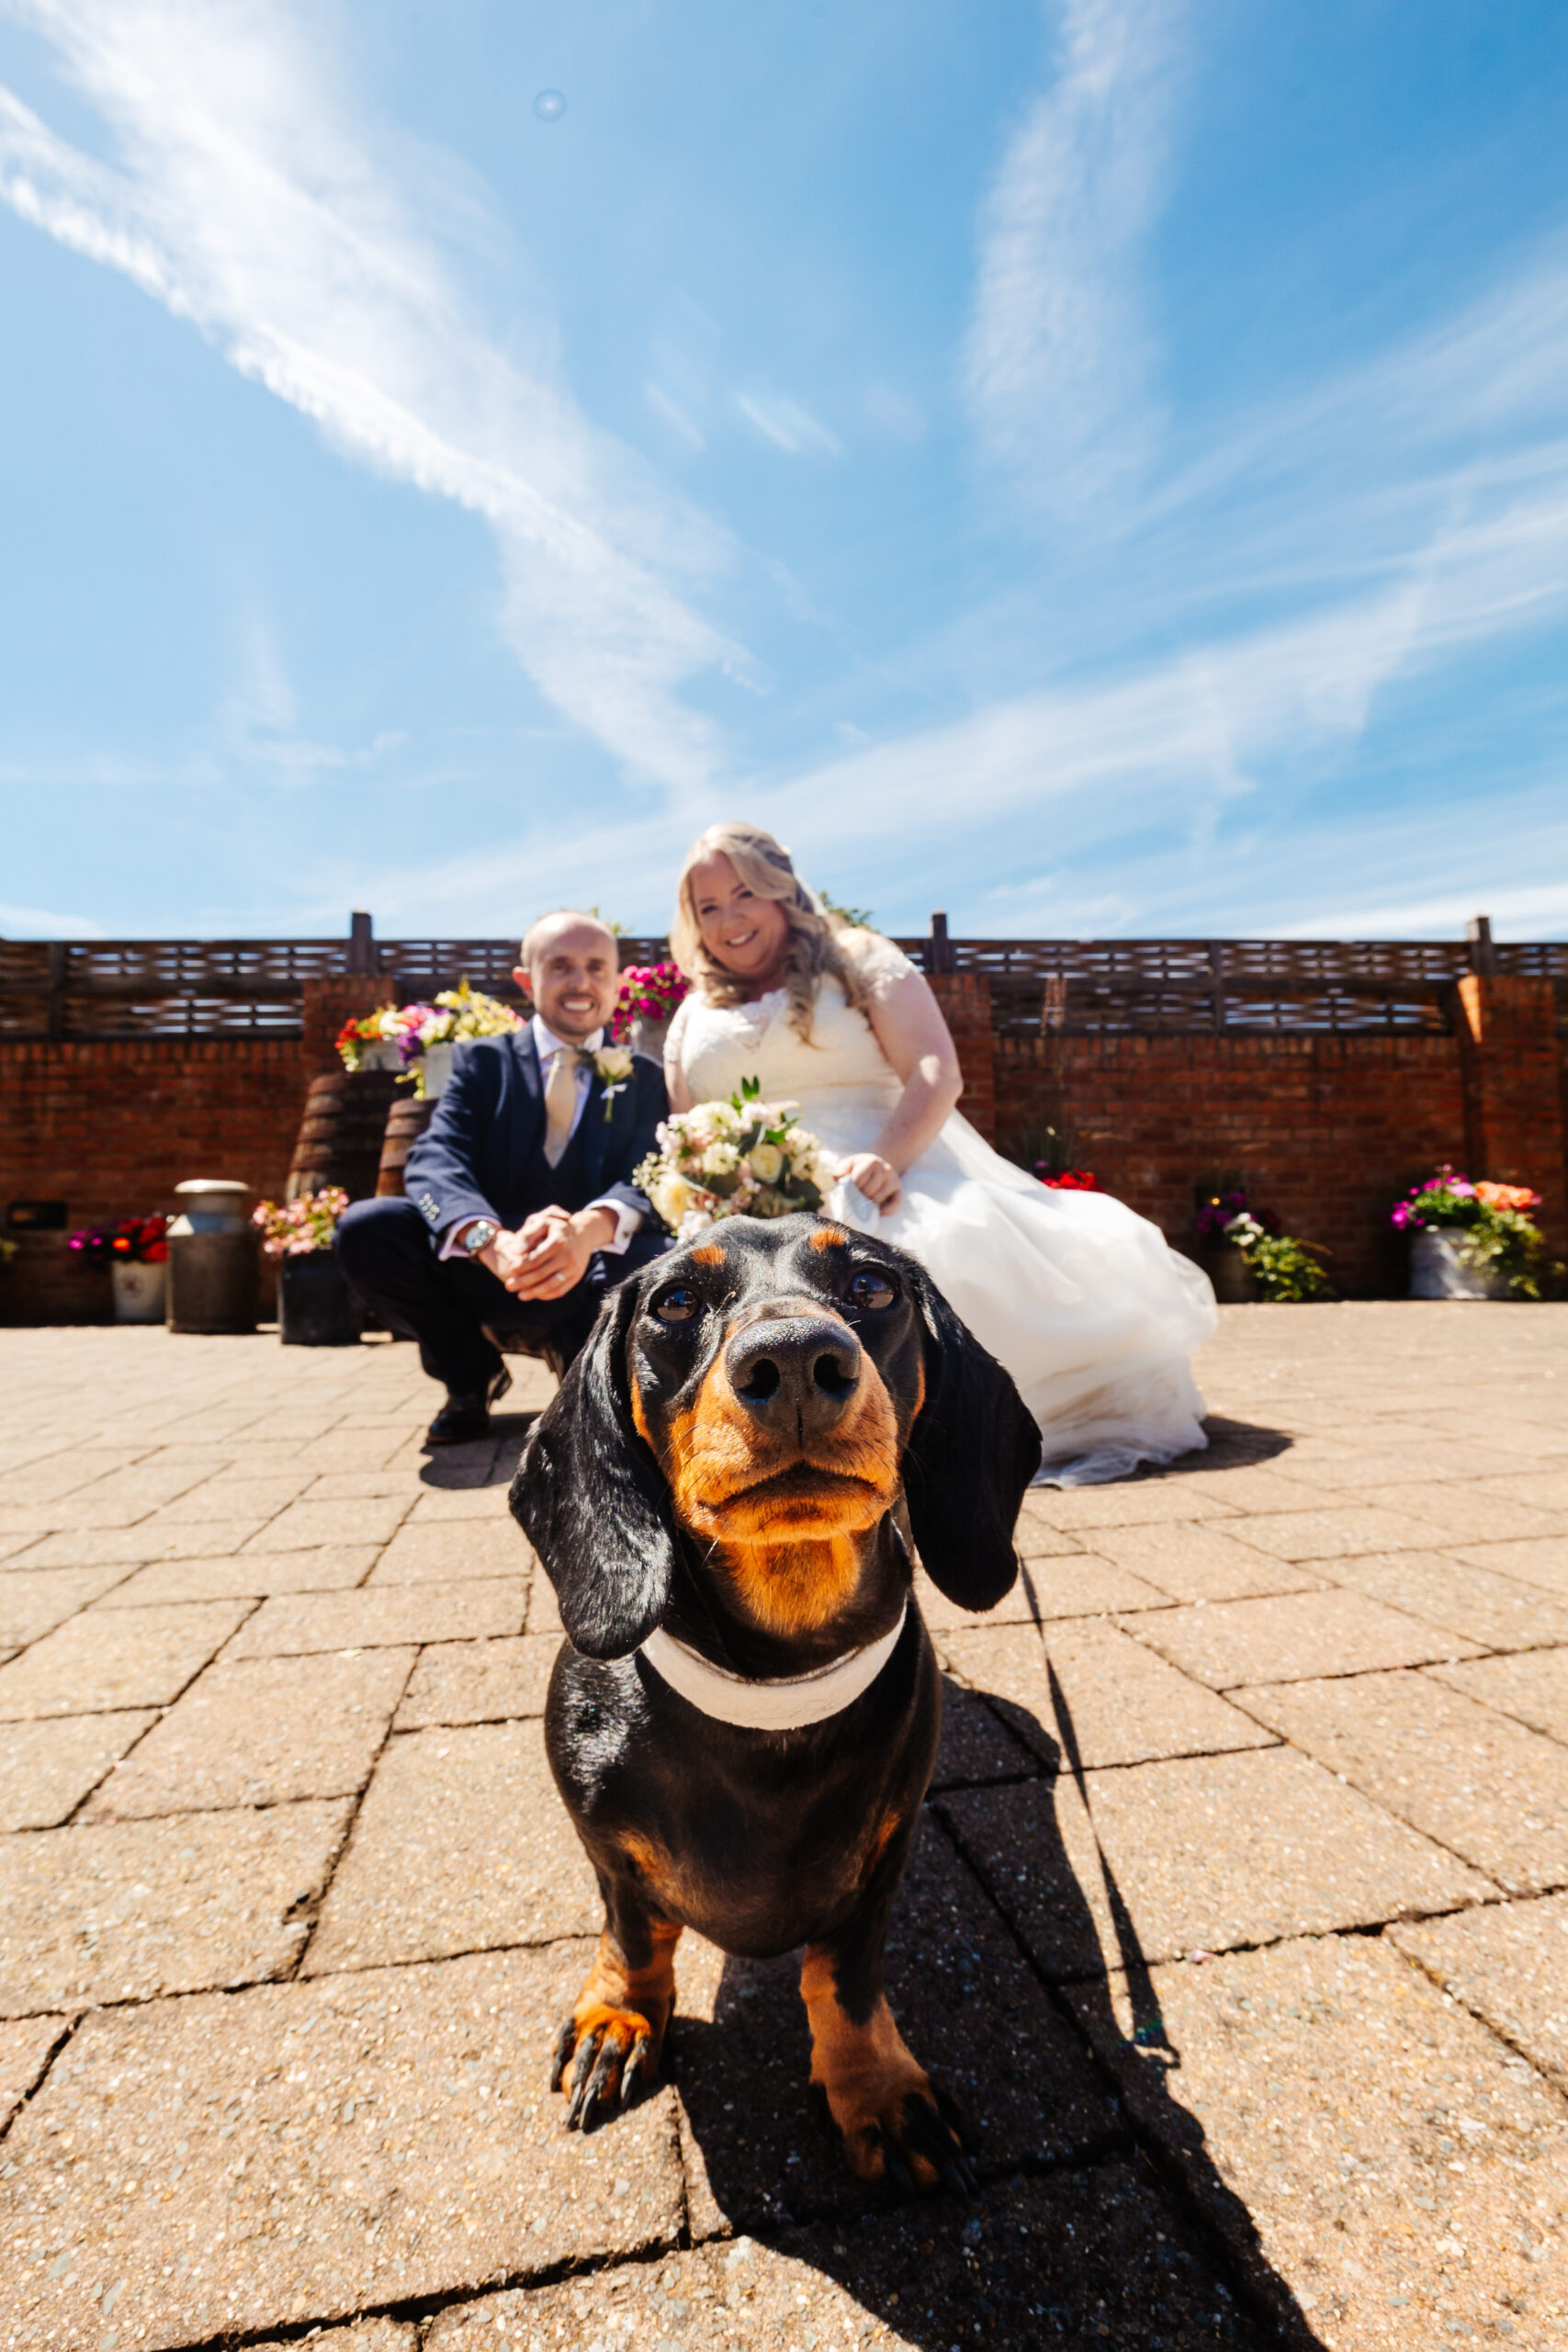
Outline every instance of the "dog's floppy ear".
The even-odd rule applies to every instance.
[[[981,1346],[929,1277],[917,1268],[912,1285],[922,1328],[926,1394],[905,1451],[904,1485],[915,1542],[925,1569],[943,1595],[967,1610],[994,1608],[1010,1588],[1018,1572],[1013,1533],[1021,1498],[1042,1459],[1042,1434],[1006,1369]]]
[[[602,1660],[627,1656],[659,1624],[668,1599],[676,1557],[666,1486],[652,1453],[634,1426],[626,1365],[626,1336],[639,1303],[641,1284],[635,1277],[618,1285],[602,1309],[594,1330],[529,1437],[509,1495],[510,1508],[532,1543],[555,1589],[566,1634],[579,1653]]]

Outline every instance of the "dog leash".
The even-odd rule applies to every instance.
[[[867,1690],[887,1662],[904,1629],[908,1607],[907,1600],[892,1630],[877,1640],[804,1676],[751,1680],[713,1663],[660,1627],[640,1644],[640,1654],[656,1673],[691,1704],[711,1717],[737,1726],[781,1731],[819,1723],[844,1710]]]

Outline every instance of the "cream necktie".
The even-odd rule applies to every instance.
[[[559,1164],[570,1139],[578,1102],[577,1076],[580,1059],[579,1048],[564,1045],[554,1053],[545,1088],[547,1127],[544,1150],[547,1162],[552,1169]]]

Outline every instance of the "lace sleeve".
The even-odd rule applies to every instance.
[[[846,961],[851,965],[867,997],[874,1002],[884,1000],[898,981],[919,969],[889,938],[860,928],[839,934],[838,944]]]
[[[696,999],[696,991],[693,989],[682,1001],[673,1017],[666,1035],[662,1057],[666,1064],[673,1063],[680,1068],[687,1026],[690,1009]]]

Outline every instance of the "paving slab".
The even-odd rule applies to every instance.
[[[1429,1921],[1399,1923],[1385,1932],[1400,1951],[1568,2092],[1568,1894],[1491,1905]]]
[[[350,1658],[332,1654],[215,1663],[204,1671],[124,1763],[112,1772],[84,1812],[85,1820],[100,1821],[296,1802],[357,1792],[367,1781],[414,1661],[412,1649],[370,1649]]]
[[[1490,1570],[1568,1598],[1568,1536],[1557,1536],[1481,1544],[1470,1542],[1450,1546],[1461,1560],[1479,1568]]]
[[[1568,1511],[1568,1468],[1560,1466],[1550,1469],[1521,1469],[1517,1463],[1501,1468],[1501,1476],[1484,1481],[1488,1490],[1504,1499],[1519,1502],[1562,1516]]]
[[[442,1724],[459,1724],[542,1715],[552,1668],[561,1645],[558,1636],[506,1636],[484,1641],[435,1643],[422,1650],[396,1716],[396,1728],[401,1731]]]
[[[53,1827],[64,1822],[83,1799],[158,1717],[154,1709],[38,1721],[0,1723],[0,1831]]]
[[[1227,1518],[1240,1514],[1258,1514],[1300,1510],[1304,1498],[1300,1479],[1289,1476],[1290,1449],[1267,1463],[1226,1464],[1207,1466],[1202,1456],[1194,1457],[1191,1468],[1165,1473],[1158,1482],[1168,1489],[1179,1485],[1195,1499],[1212,1498],[1223,1506]],[[1316,1480],[1314,1487],[1330,1501],[1341,1500],[1326,1480]]]
[[[549,1774],[539,1721],[414,1732],[394,1738],[378,1766],[304,1962],[307,1974],[403,1962],[599,1931],[604,1916],[595,1880]]]
[[[395,1535],[383,1552],[369,1581],[372,1586],[528,1576],[534,1565],[534,1553],[511,1518],[498,1520],[488,1517],[407,1526]]]
[[[1035,1774],[1043,1768],[1038,1755],[1002,1723],[997,1712],[984,1698],[943,1676],[942,1733],[931,1786],[936,1788],[1017,1778]]]
[[[306,1468],[260,1476],[242,1476],[227,1471],[186,1492],[164,1507],[161,1515],[168,1522],[194,1521],[247,1517],[268,1521],[296,1500],[311,1483],[313,1474]]]
[[[1568,1883],[1568,1749],[1425,1674],[1394,1671],[1238,1691],[1237,1702],[1359,1789],[1483,1871],[1510,1893],[1534,1892]]]
[[[303,1930],[294,1917],[318,1896],[340,1844],[350,1808],[337,1802],[51,1830],[0,1840],[0,2015],[14,2016],[100,2001],[145,2000],[153,1995],[249,1982],[284,1973],[299,1954]]]
[[[1274,2341],[1239,2311],[1193,2233],[1143,2167],[1115,2165],[1000,2184],[971,2209],[938,2202],[867,2217],[851,2216],[783,2232],[768,2242],[745,2235],[537,2288],[509,2290],[450,2306],[434,2316],[426,2339],[428,2352],[484,2352],[496,2346],[629,2346],[649,2352],[799,2352],[808,2347],[874,2346],[932,2352],[966,2339],[1008,2352],[1036,2352],[1041,2345],[1109,2345],[1141,2352],[1199,2345],[1256,2349]]]
[[[62,2015],[48,2015],[21,2018],[0,2024],[0,2132],[4,2132],[21,2103],[28,2097],[41,2075],[51,2053],[67,2030],[70,2020]]]
[[[227,1655],[239,1657],[482,1638],[521,1632],[527,1600],[526,1584],[501,1579],[477,1579],[468,1582],[268,1598],[251,1616]],[[4,1702],[5,1681],[0,1678],[0,1707]]]
[[[550,1634],[559,1639],[565,1636],[555,1593],[547,1575],[542,1570],[533,1576],[529,1585],[525,1630],[529,1635]]]
[[[166,1465],[155,1459],[129,1469],[120,1471],[48,1502],[51,1526],[57,1529],[125,1527],[146,1518],[205,1480],[221,1464],[217,1460]]]
[[[1491,1883],[1298,1753],[1278,1746],[1264,1751],[1174,1759],[1118,1770],[963,1791],[935,1801],[995,1896],[1048,1975],[1060,1978],[1176,1957],[1434,1912],[1491,1897]]]
[[[1380,1425],[1373,1423],[1363,1443],[1356,1443],[1354,1432],[1304,1436],[1296,1440],[1275,1465],[1281,1476],[1312,1486],[1341,1490],[1368,1490],[1370,1499],[1382,1499],[1375,1489],[1413,1485],[1446,1484],[1452,1481],[1478,1482],[1490,1476],[1508,1479],[1511,1492],[1519,1464],[1504,1453],[1477,1447],[1439,1443],[1429,1430],[1416,1433],[1404,1444],[1389,1444]]]
[[[31,1571],[0,1569],[0,1646],[26,1647],[124,1579],[129,1572],[123,1566],[105,1567]]]
[[[1334,1579],[1476,1643],[1505,1649],[1568,1639],[1568,1604],[1511,1577],[1469,1565],[1450,1554],[1403,1552],[1334,1562]]]
[[[1231,1507],[1191,1479],[1139,1477],[1110,1485],[1066,1488],[1039,1487],[1030,1489],[1021,1518],[1021,1527],[1027,1521],[1067,1534],[1115,1526],[1230,1516]]]
[[[892,1917],[887,1948],[888,1999],[906,2042],[969,2120],[977,2163],[989,2175],[1032,2164],[1085,2160],[1115,2145],[1122,2128],[1073,2036],[1047,1998],[996,1913],[938,1826],[925,1822]],[[810,2041],[799,1990],[800,1953],[761,1962],[728,1958],[700,1938],[686,1937],[676,1952],[677,2009],[670,2047],[682,2115],[690,2230],[694,2238],[886,2202],[851,2176],[834,2136],[818,2122],[809,2092]]]
[[[141,1607],[147,1604],[233,1596],[260,1599],[277,1593],[355,1589],[364,1582],[379,1554],[374,1545],[359,1546],[323,1546],[304,1552],[244,1552],[220,1557],[157,1561],[133,1572],[105,1594],[105,1607]]]
[[[1040,1624],[1051,1619],[1110,1614],[1116,1610],[1162,1606],[1166,1597],[1158,1589],[1097,1555],[1077,1552],[1058,1557],[1024,1558],[1012,1588],[992,1611],[970,1611],[941,1593],[922,1568],[916,1571],[915,1593],[929,1629],[994,1626],[1008,1623]]]
[[[413,1499],[406,1492],[400,1496],[363,1498],[340,1501],[293,1501],[268,1521],[248,1543],[247,1549],[268,1551],[297,1551],[323,1544],[379,1545],[391,1539]]]
[[[1021,1558],[1028,1559],[1071,1555],[1084,1548],[1074,1535],[1065,1532],[1043,1515],[1036,1494],[1027,1495],[1021,1509],[1014,1532],[1015,1545]]]
[[[487,1476],[471,1484],[423,1487],[407,1525],[411,1528],[477,1520],[498,1520],[515,1527],[508,1507],[509,1481],[493,1482]]]
[[[1568,1647],[1542,1649],[1510,1657],[1463,1662],[1429,1670],[1434,1678],[1568,1746]]]
[[[1122,1626],[1184,1671],[1216,1691],[1253,1682],[1299,1679],[1337,1672],[1350,1674],[1478,1653],[1474,1645],[1355,1590],[1331,1589],[1168,1610],[1120,1620]]]
[[[65,1446],[47,1456],[35,1457],[24,1469],[10,1468],[0,1478],[0,1503],[6,1506],[50,1501],[83,1488],[113,1473],[130,1467],[150,1450],[150,1446],[116,1447],[101,1444]]]
[[[1441,1530],[1443,1543],[1450,1545],[1461,1541],[1487,1542],[1555,1535],[1559,1514],[1528,1506],[1517,1500],[1455,1480],[1440,1483],[1431,1482],[1390,1486],[1376,1498],[1382,1506],[1429,1520]]]
[[[385,2318],[369,2318],[350,2323],[347,2326],[313,2330],[305,2340],[311,2352],[416,2352],[417,2332],[413,2324]],[[293,2336],[287,2340],[274,2338],[248,2347],[248,2352],[294,2352],[302,2339]]]
[[[1310,1940],[1195,1965],[1157,1967],[1138,2003],[1147,2021],[1136,2043],[1128,1985],[1075,1987],[1069,1996],[1120,2080],[1139,2124],[1156,2135],[1258,2288],[1289,2315],[1288,2294],[1334,2352],[1380,2352],[1479,2338],[1533,2346],[1558,2342],[1568,2310],[1559,2260],[1537,2259],[1568,2222],[1568,2109],[1555,2093],[1380,1939],[1350,1937]]]
[[[14,1564],[25,1567],[79,1567],[119,1564],[133,1566],[162,1559],[215,1556],[235,1551],[265,1523],[254,1519],[168,1524],[155,1517],[129,1528],[71,1530],[36,1538]]]
[[[64,1623],[0,1670],[0,1721],[168,1704],[244,1620],[249,1604],[243,1601],[214,1601],[82,1615]]]
[[[587,1970],[589,1948],[569,1946],[171,2002],[89,2018],[13,2128],[5,2153],[16,2170],[0,2187],[11,2254],[7,2319],[16,2343],[34,2352],[100,2352],[100,2292],[118,2287],[113,2315],[118,2344],[152,2351],[303,2324],[671,2244],[681,2224],[682,2195],[671,2094],[663,2091],[600,2134],[568,2134],[546,2086],[550,2042]],[[62,2126],[73,2133],[61,2199]]]
[[[1269,1736],[1248,1717],[1156,1657],[1144,1645],[1111,1624],[1085,1621],[1052,1623],[1044,1636],[1029,1625],[944,1632],[935,1636],[940,1655],[966,1682],[1003,1702],[1003,1719],[1049,1767],[1065,1769],[1075,1759],[1085,1768],[1137,1762],[1153,1758],[1269,1745]]]
[[[1162,1596],[1182,1602],[1208,1601],[1317,1589],[1325,1581],[1322,1571],[1303,1570],[1237,1541],[1222,1524],[1207,1521],[1106,1528],[1095,1539],[1104,1556],[1145,1580]]]
[[[1277,1557],[1294,1562],[1333,1560],[1365,1553],[1380,1553],[1405,1549],[1433,1550],[1443,1545],[1442,1530],[1431,1521],[1359,1502],[1348,1502],[1343,1508],[1288,1510],[1230,1521],[1229,1530],[1236,1538]]]

